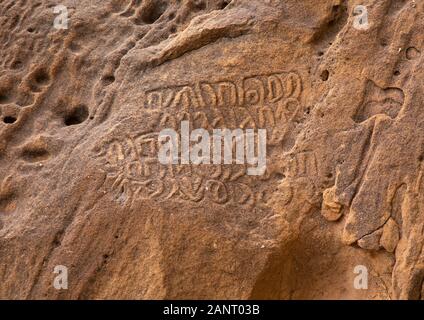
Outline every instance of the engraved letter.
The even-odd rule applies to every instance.
[[[271,75],[268,79],[268,98],[269,102],[274,103],[281,99],[283,97],[284,93],[282,84],[280,78],[274,75]]]
[[[264,88],[263,82],[257,78],[253,77],[254,78],[248,78],[244,80],[245,100],[248,105],[261,104],[265,103],[264,102],[265,89]]]
[[[231,82],[222,82],[218,84],[218,106],[221,107],[232,107],[236,105],[237,103],[237,89],[235,85]]]

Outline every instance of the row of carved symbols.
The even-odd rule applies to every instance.
[[[318,164],[315,152],[309,151],[300,152],[288,157],[284,160],[285,175],[291,177],[314,176],[318,175]]]
[[[248,77],[235,81],[199,82],[192,85],[174,86],[167,87],[150,90],[145,93],[144,107],[150,109],[162,109],[170,108],[174,110],[198,110],[202,108],[215,108],[260,105],[276,103],[281,100],[290,98],[299,99],[302,92],[302,81],[299,75],[293,71],[288,73],[278,73]]]
[[[122,174],[108,174],[107,180],[109,189],[116,194],[116,199],[123,204],[137,200],[148,200],[163,201],[172,200],[196,203],[203,201],[209,201],[220,205],[231,204],[240,205],[244,207],[253,207],[257,201],[261,199],[260,194],[253,191],[249,185],[238,182],[224,183],[218,180],[208,179],[198,176],[185,177],[180,179],[162,179],[158,178],[141,181],[131,179]]]
[[[225,113],[216,108],[209,109],[209,112],[197,111],[193,113],[181,111],[177,113],[163,112],[159,124],[159,128],[169,128],[178,129],[178,126],[181,121],[189,121],[191,125],[195,128],[213,129],[222,127],[229,128],[259,128],[274,127],[279,122],[289,122],[299,109],[300,105],[299,101],[293,98],[281,100],[276,104],[272,105],[253,106],[248,108],[234,107],[233,112]]]

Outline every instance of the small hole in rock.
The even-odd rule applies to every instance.
[[[79,44],[74,42],[73,42],[69,45],[69,49],[73,52],[77,52],[81,50],[81,48]]]
[[[115,81],[115,77],[112,75],[107,75],[109,76],[104,76],[103,79],[104,84],[107,86],[111,84]]]
[[[396,70],[394,73],[395,76],[399,76],[400,75],[400,71]]]
[[[3,118],[3,122],[7,124],[11,124],[15,123],[17,119],[16,118],[16,117],[11,116],[7,116]]]
[[[66,126],[69,126],[81,124],[83,122],[87,119],[89,115],[88,108],[84,105],[80,105],[74,109],[65,117],[65,121],[64,121]]]
[[[37,84],[42,85],[46,84],[49,80],[49,76],[43,69],[37,71],[34,78]]]
[[[23,63],[21,61],[17,60],[13,62],[11,68],[17,70],[15,69],[20,69],[22,67]]]
[[[324,70],[321,74],[320,77],[322,80],[323,81],[327,81],[329,78],[329,72],[328,70]]]
[[[30,33],[32,33],[36,30],[32,27],[30,27],[26,30]]]
[[[22,152],[22,156],[26,161],[33,162],[37,162],[45,160],[49,158],[49,154],[48,150],[45,149],[40,147],[36,147],[34,148],[30,148],[26,149]]]
[[[406,58],[409,60],[413,60],[417,59],[420,55],[421,53],[417,48],[413,47],[409,47],[406,51]]]
[[[226,8],[231,2],[231,0],[224,0],[220,3],[219,8],[221,10],[222,10]]]
[[[195,1],[195,6],[197,10],[202,10],[206,9],[206,3],[202,0],[197,0],[199,1]]]
[[[286,177],[284,174],[280,173],[276,173],[275,177],[279,180],[282,180],[286,178]]]
[[[143,22],[147,24],[152,24],[156,22],[162,15],[166,10],[167,6],[166,2],[162,0],[161,1],[155,0],[157,1],[153,1],[145,7],[142,9],[145,9],[141,11],[141,15],[140,17]]]

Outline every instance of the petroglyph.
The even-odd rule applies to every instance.
[[[393,119],[397,117],[402,106],[404,102],[405,97],[403,92],[400,88],[392,87],[386,88],[382,88],[377,85],[372,81],[368,79],[366,86],[363,103],[359,109],[355,117],[355,121],[362,122],[378,114],[386,115]]]
[[[192,129],[200,128],[210,131],[217,128],[228,129],[256,129],[265,128],[267,132],[267,148],[280,148],[287,132],[287,125],[301,109],[302,80],[296,72],[282,72],[241,78],[233,80],[211,82],[201,81],[191,85],[169,86],[147,91],[144,95],[141,112],[145,110],[156,114],[157,123],[152,124],[156,131],[119,141],[115,140],[106,142],[101,153],[105,172],[108,174],[109,187],[119,194],[116,198],[123,203],[140,199],[152,199],[163,201],[174,199],[193,202],[208,200],[218,204],[236,204],[252,206],[263,199],[262,195],[268,188],[254,183],[255,178],[247,177],[247,165],[208,165],[200,164],[201,169],[196,169],[194,165],[162,165],[157,160],[160,148],[158,137],[160,130],[169,129],[179,132],[182,121],[186,121]],[[284,167],[288,176],[303,176],[317,173],[317,164],[313,154],[308,152],[288,156]],[[265,179],[269,178],[271,174],[265,173]],[[233,148],[238,144],[234,141]]]

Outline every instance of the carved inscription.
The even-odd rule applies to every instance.
[[[271,184],[262,182],[273,178],[273,173],[268,171],[261,177],[252,177],[247,175],[247,166],[239,164],[223,165],[206,164],[196,165],[161,165],[158,160],[159,146],[158,137],[160,131],[167,128],[179,131],[181,121],[189,121],[191,129],[200,128],[212,131],[214,129],[267,129],[267,148],[279,148],[288,132],[287,127],[301,110],[302,80],[296,72],[284,72],[211,82],[203,81],[188,85],[163,87],[145,92],[141,112],[147,112],[155,122],[151,131],[105,142],[100,153],[109,186],[115,192],[117,201],[123,204],[140,199],[163,201],[171,200],[198,203],[206,200],[219,205],[229,204],[250,207],[262,204]],[[285,172],[289,175],[305,175],[309,167],[316,166],[315,159],[308,153],[296,155],[287,160]]]
[[[200,82],[193,85],[173,86],[146,91],[143,107],[149,110],[159,110],[165,114],[161,124],[170,124],[172,129],[177,129],[178,123],[185,119],[182,117],[189,114],[196,117],[195,128],[236,128],[247,129],[266,128],[268,132],[268,145],[277,145],[284,139],[286,123],[292,121],[301,108],[300,99],[302,91],[302,82],[298,73],[291,72],[287,73],[277,73],[269,75],[245,77],[236,81]]]
[[[254,204],[257,196],[248,182],[250,178],[246,176],[247,165],[161,165],[157,160],[157,153],[159,149],[157,134],[147,134],[132,138],[128,138],[124,141],[112,141],[102,155],[104,160],[104,169],[108,176],[112,189],[117,190],[119,195],[117,199],[124,202],[131,198],[163,200],[182,200],[197,202],[207,199],[215,203],[222,204],[230,202],[240,205],[250,206]],[[242,181],[244,177],[247,181]]]

